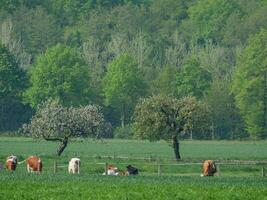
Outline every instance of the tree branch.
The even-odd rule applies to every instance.
[[[50,141],[58,141],[63,142],[65,140],[61,138],[44,138],[45,140]]]

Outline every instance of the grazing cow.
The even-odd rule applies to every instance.
[[[41,172],[42,170],[42,162],[40,158],[36,156],[31,156],[29,157],[23,161],[19,162],[19,164],[20,164],[26,161],[27,167],[27,171],[30,172]]]
[[[213,176],[217,171],[215,162],[212,160],[205,160],[203,164],[203,174],[202,172],[201,176]]]
[[[119,176],[117,175],[119,175],[118,168],[113,166],[114,165],[108,165],[107,170],[107,175]],[[104,172],[103,175],[106,175],[106,172]]]
[[[138,175],[138,169],[130,165],[129,165],[125,167],[127,168],[127,169],[125,173],[126,176],[131,175]]]
[[[8,157],[7,156],[6,163],[6,169],[11,171],[15,171],[17,166],[18,161],[17,163],[17,157],[13,155],[12,155]]]
[[[72,158],[69,162],[69,164],[68,169],[69,173],[74,173],[72,174],[78,173],[79,175],[80,171],[80,159],[78,158]]]

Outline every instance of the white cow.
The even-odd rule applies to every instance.
[[[78,158],[71,158],[71,161],[70,159],[68,169],[69,173],[74,173],[72,174],[78,173],[79,175],[80,171],[80,159]]]

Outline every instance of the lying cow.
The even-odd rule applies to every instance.
[[[41,172],[42,170],[42,162],[40,158],[36,156],[31,156],[26,159],[18,163],[20,164],[26,161],[27,167],[27,171],[30,172]]]
[[[78,158],[72,158],[69,162],[69,164],[68,169],[69,173],[74,173],[72,174],[78,173],[79,175],[80,171],[80,159]]]
[[[138,175],[138,169],[130,165],[129,165],[125,167],[127,168],[127,169],[125,173],[126,177],[128,175]]]
[[[107,170],[107,174],[106,173],[105,171],[103,174],[104,175],[108,175],[118,176],[119,174],[118,168],[113,166],[114,165],[108,165]]]
[[[17,157],[13,155],[12,155],[8,157],[7,156],[6,163],[6,169],[11,171],[15,171],[18,163],[17,161]]]
[[[217,171],[216,165],[214,161],[212,160],[205,160],[203,164],[203,171],[201,175],[202,176],[213,176]]]

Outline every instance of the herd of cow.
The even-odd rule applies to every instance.
[[[24,160],[20,162],[18,162],[18,160],[16,156],[12,155],[6,158],[6,169],[10,171],[15,171],[17,167],[17,165],[26,162],[27,170],[29,172],[41,172],[42,170],[42,163],[41,159],[37,156],[31,156]],[[126,170],[123,172],[119,172],[118,168],[112,165],[108,165],[106,171],[102,174],[105,175],[112,175],[116,176],[121,175],[127,176],[132,175],[138,175],[138,170],[137,168],[130,165],[126,166]],[[205,162],[204,160],[201,176],[213,176],[217,171],[215,162],[212,160],[206,160]],[[68,168],[68,172],[73,174],[80,173],[80,169],[81,163],[79,158],[71,158],[69,162]]]

